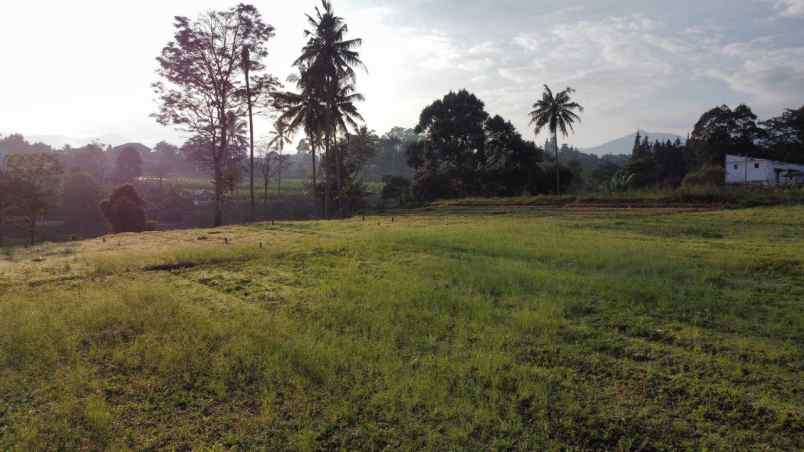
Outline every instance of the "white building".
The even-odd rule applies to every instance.
[[[750,184],[774,186],[804,184],[804,165],[788,163],[742,156],[726,155],[726,184],[732,185],[743,184]]]

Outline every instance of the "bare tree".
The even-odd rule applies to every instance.
[[[292,144],[292,132],[288,126],[280,121],[276,121],[274,124],[274,130],[271,131],[271,140],[268,145],[273,148],[278,152],[276,170],[277,182],[277,195],[281,194],[281,180],[282,172],[285,166],[283,151],[286,144]]]
[[[269,186],[271,178],[274,174],[275,171],[274,166],[274,153],[270,151],[268,146],[265,154],[256,160],[257,169],[262,177],[264,190],[263,197],[264,206],[267,206],[269,195]]]
[[[274,33],[273,27],[264,23],[260,14],[254,6],[241,4],[225,11],[211,11],[192,21],[185,17],[175,17],[175,38],[166,45],[158,58],[159,68],[158,73],[162,80],[153,85],[160,102],[160,110],[155,116],[158,122],[164,125],[172,125],[192,134],[197,143],[203,143],[211,167],[215,192],[214,226],[223,224],[223,201],[225,186],[225,168],[231,143],[229,133],[231,122],[243,117],[248,103],[253,98],[266,97],[277,81],[269,74],[253,76],[247,93],[244,86],[243,73],[245,67],[252,73],[263,69],[259,63],[267,54],[266,44]],[[244,61],[244,49],[248,49],[249,61]]]

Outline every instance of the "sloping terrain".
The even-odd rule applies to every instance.
[[[416,449],[573,449],[668,450],[676,449],[801,450],[804,443],[804,207],[786,207],[710,212],[657,212],[652,209],[529,209],[489,210],[447,208],[338,222],[289,223],[105,237],[97,240],[13,250],[0,255],[0,450],[193,449],[227,450]]]

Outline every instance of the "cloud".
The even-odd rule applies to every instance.
[[[613,135],[636,128],[657,128],[668,132],[685,133],[703,111],[721,103],[749,102],[763,111],[777,112],[792,102],[801,101],[794,95],[804,93],[804,45],[783,46],[776,37],[761,37],[742,42],[716,26],[676,28],[643,14],[570,20],[533,32],[517,33],[506,42],[484,43],[482,47],[496,49],[487,65],[494,68],[491,76],[483,78],[476,90],[492,109],[512,119],[524,133],[527,129],[526,108],[539,93],[544,82],[558,89],[568,86],[576,87],[578,99],[587,107],[584,119],[583,136]],[[457,61],[472,57],[474,52],[467,50],[452,56]]]
[[[759,39],[744,43],[729,43],[719,50],[723,58],[721,65],[707,69],[706,75],[724,81],[734,90],[750,97],[750,101],[762,106],[771,106],[793,101],[802,101],[801,97],[804,92],[804,46],[794,47],[783,47],[778,45],[771,39]]]
[[[590,146],[640,128],[682,134],[687,133],[701,113],[718,104],[750,103],[761,115],[774,114],[800,101],[797,95],[804,92],[804,42],[779,25],[766,29],[753,29],[716,20],[679,22],[646,6],[624,14],[576,5],[548,14],[537,8],[540,25],[517,26],[485,32],[481,25],[467,33],[465,21],[479,19],[473,15],[460,18],[460,23],[451,28],[445,11],[415,23],[399,20],[400,14],[411,14],[396,5],[381,19],[385,26],[374,35],[383,37],[384,57],[378,59],[384,81],[370,96],[373,111],[367,117],[382,118],[379,127],[414,123],[420,109],[450,90],[468,88],[486,102],[488,112],[511,119],[523,134],[529,135],[527,112],[545,83],[558,90],[570,85],[577,90],[576,97],[586,108],[582,124],[572,142]],[[753,9],[735,13],[745,25],[763,9],[758,2]],[[397,86],[391,97],[388,85]],[[517,1],[505,0],[510,6]]]
[[[450,90],[466,88],[478,94],[492,114],[501,114],[529,135],[527,112],[546,82],[557,90],[569,85],[577,89],[576,97],[587,108],[573,143],[592,146],[640,128],[685,134],[702,112],[716,105],[749,102],[763,118],[804,102],[804,31],[800,19],[804,14],[804,0],[675,0],[673,9],[658,0],[620,0],[611,3],[594,0],[564,0],[559,7],[547,0],[482,0],[339,0],[337,10],[350,24],[350,36],[364,38],[361,54],[370,72],[359,75],[358,88],[368,99],[360,108],[371,126],[381,132],[393,126],[414,126],[421,109]],[[58,7],[58,14],[43,18],[32,2],[9,2],[7,15],[23,18],[0,27],[0,39],[4,42],[26,35],[25,45],[9,47],[8,59],[21,69],[3,75],[9,80],[0,87],[2,127],[29,132],[95,135],[97,130],[138,139],[169,138],[170,129],[158,127],[148,115],[155,107],[149,85],[154,80],[155,56],[172,34],[171,19],[176,14],[194,15],[205,9],[221,7],[217,0],[177,0],[123,8],[98,1]],[[304,12],[309,12],[312,2],[296,2],[275,11],[263,11],[278,33],[271,43],[267,67],[282,79],[294,70],[291,65],[303,42]],[[146,23],[154,30],[145,36],[116,33],[113,25],[122,20]],[[43,19],[50,33],[32,36],[24,24]],[[77,67],[50,83],[47,78],[53,67]],[[118,68],[114,77],[108,77],[108,67]],[[92,58],[99,52],[110,56],[105,59]],[[98,13],[106,19],[96,27]],[[258,128],[266,131],[268,118]]]
[[[781,15],[788,17],[804,17],[804,0],[769,0],[774,3],[775,7],[779,10]]]

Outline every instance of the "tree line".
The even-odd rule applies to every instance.
[[[579,113],[583,111],[583,107],[571,99],[573,88],[555,93],[546,85],[542,98],[534,104],[530,116],[535,135],[546,129],[552,136],[556,154],[552,162],[546,162],[545,152],[532,141],[524,139],[511,122],[498,115],[491,116],[485,109],[485,104],[476,95],[464,90],[449,93],[425,108],[415,130],[420,139],[407,147],[408,162],[414,173],[411,197],[420,200],[473,196],[512,196],[524,194],[560,193],[572,184],[573,174],[566,166],[559,165],[558,134],[566,136],[572,131],[575,123],[580,121]],[[402,186],[401,181],[394,181],[394,195]]]
[[[631,157],[617,176],[618,180],[628,180],[626,184],[619,189],[653,187],[665,187],[672,188],[684,185],[722,185],[725,181],[725,158],[727,154],[804,164],[804,107],[786,110],[780,115],[761,122],[748,105],[740,105],[733,109],[725,105],[712,109],[703,114],[694,127],[686,143],[679,139],[673,142],[652,142],[638,133]]]
[[[257,219],[256,190],[259,183],[267,207],[270,182],[281,193],[283,178],[293,177],[312,180],[305,189],[319,218],[347,217],[366,205],[368,181],[383,181],[382,198],[399,204],[469,196],[509,196],[598,189],[614,191],[645,187],[675,187],[688,183],[722,183],[723,161],[726,153],[804,163],[802,128],[804,106],[760,123],[748,106],[714,108],[700,117],[687,141],[651,142],[638,134],[630,158],[589,156],[565,144],[559,147],[558,136],[567,137],[581,120],[582,106],[574,100],[572,87],[556,93],[547,85],[528,115],[535,137],[545,130],[551,137],[542,148],[522,136],[509,120],[487,112],[484,102],[467,90],[453,91],[425,107],[413,129],[395,128],[381,137],[367,126],[358,106],[364,99],[357,89],[358,75],[366,70],[359,53],[363,40],[350,36],[347,21],[335,13],[332,2],[324,0],[306,18],[305,40],[293,65],[295,73],[283,83],[271,74],[265,62],[275,32],[253,5],[241,4],[225,10],[207,12],[195,18],[175,17],[173,36],[158,55],[158,80],[152,85],[159,101],[155,121],[186,133],[190,138],[179,147],[162,141],[152,150],[136,142],[114,148],[97,144],[55,151],[42,143],[29,143],[19,134],[0,139],[0,238],[6,218],[22,219],[34,241],[37,224],[60,196],[77,223],[106,223],[114,232],[147,228],[144,212],[158,193],[158,208],[189,207],[195,202],[164,180],[177,176],[211,178],[212,225],[224,224],[227,200],[247,183],[249,200],[247,220]],[[272,127],[266,139],[255,143],[255,116],[271,117]],[[293,154],[286,150],[301,133],[304,137]],[[144,177],[158,182],[159,190],[141,183]]]

